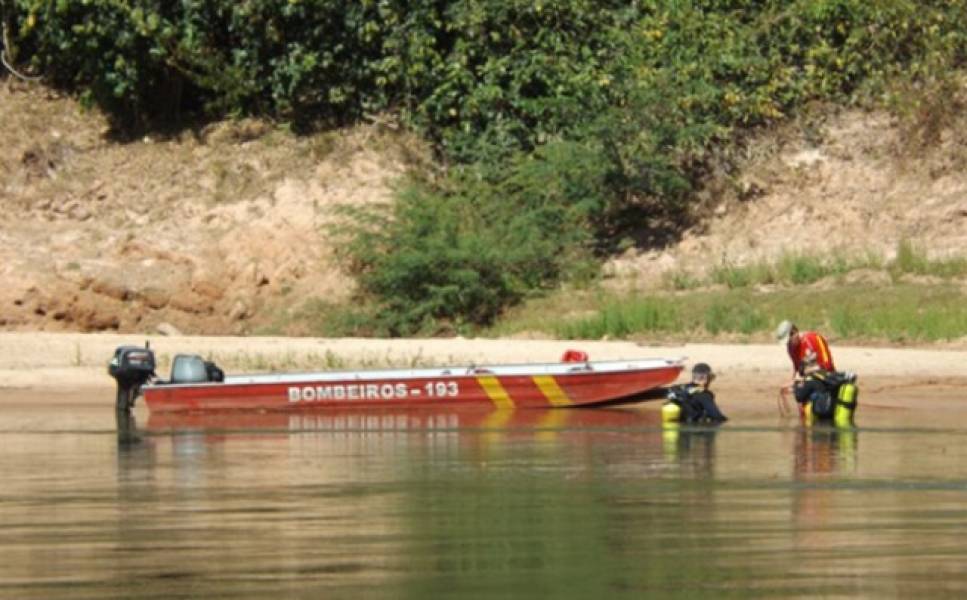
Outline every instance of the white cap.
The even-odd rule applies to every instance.
[[[783,320],[778,326],[775,331],[775,335],[776,339],[783,343],[787,343],[790,335],[795,325],[789,320]]]

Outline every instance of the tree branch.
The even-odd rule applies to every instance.
[[[11,27],[9,21],[11,10],[8,2],[0,1],[0,8],[3,15],[3,20],[0,24],[0,58],[0,63],[11,73],[18,78],[26,82],[35,82],[41,80],[40,76],[34,77],[27,76],[17,71],[12,65],[16,60],[16,47],[10,42],[10,31]]]

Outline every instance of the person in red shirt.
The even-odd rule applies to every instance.
[[[797,326],[788,320],[784,320],[778,327],[775,332],[777,339],[784,343],[794,368],[792,379],[789,385],[780,392],[783,399],[787,392],[792,392],[799,406],[799,411],[801,418],[805,413],[805,404],[813,391],[822,390],[823,384],[819,381],[811,380],[807,376],[818,370],[822,370],[831,373],[835,372],[835,368],[827,340],[819,333],[812,331],[800,332]]]
[[[780,341],[785,341],[786,347],[794,368],[793,378],[805,376],[811,368],[819,368],[831,373],[836,370],[827,340],[819,333],[812,331],[800,332],[796,325],[787,320],[781,323],[776,331],[776,336]]]

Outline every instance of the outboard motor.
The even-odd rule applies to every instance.
[[[129,411],[134,405],[135,400],[140,393],[141,387],[155,375],[155,356],[147,343],[145,347],[129,346],[122,346],[117,348],[108,368],[108,372],[117,382],[116,408],[120,411]]]

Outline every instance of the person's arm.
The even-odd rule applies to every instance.
[[[791,392],[802,376],[802,362],[799,355],[802,345],[797,345],[796,347],[788,346],[787,351],[793,366],[793,371],[788,384],[787,387]]]
[[[797,375],[802,375],[802,360],[799,355],[803,345],[801,343],[794,346],[787,346],[785,352],[789,354],[789,358],[792,362],[792,378],[795,379]]]
[[[693,399],[699,403],[703,410],[705,417],[712,421],[721,422],[729,420],[720,410],[717,406],[714,400],[714,394],[710,391],[706,390],[693,395]]]

